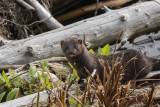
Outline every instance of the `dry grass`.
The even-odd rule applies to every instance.
[[[122,57],[119,62],[115,60],[112,68],[109,66],[108,65],[109,71],[106,70],[105,65],[104,68],[104,79],[102,83],[98,76],[95,80],[93,76],[97,73],[88,74],[90,75],[87,79],[87,84],[84,90],[82,92],[80,89],[77,83],[78,82],[73,81],[68,85],[65,83],[59,82],[58,87],[57,85],[57,90],[52,93],[53,92],[50,92],[50,96],[54,97],[52,102],[52,104],[50,100],[50,106],[52,106],[52,105],[61,107],[64,106],[69,106],[73,107],[78,106],[96,106],[115,107],[120,107],[139,106],[143,106],[150,107],[157,106],[159,105],[155,103],[154,96],[154,90],[155,88],[153,84],[152,86],[152,90],[148,93],[135,94],[134,89],[138,87],[132,88],[130,88],[132,83],[130,80],[126,85],[122,85],[120,82],[121,78],[122,78],[121,74],[123,73],[124,69],[121,64],[123,57]],[[69,91],[74,82],[76,85],[75,90],[79,90],[76,94],[70,91]],[[102,65],[104,65],[103,60],[99,60]],[[107,78],[107,82],[106,80]]]

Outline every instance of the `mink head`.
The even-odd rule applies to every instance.
[[[65,55],[66,56],[71,57],[75,57],[79,55],[83,52],[82,49],[83,51],[82,47],[83,43],[82,44],[82,40],[74,38],[69,38],[61,41],[61,46],[62,50]]]

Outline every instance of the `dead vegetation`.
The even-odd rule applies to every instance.
[[[72,106],[70,107],[79,106],[96,106],[115,107],[127,107],[144,106],[148,107],[159,106],[159,105],[155,99],[155,92],[154,94],[155,87],[153,83],[151,90],[147,91],[143,90],[139,93],[136,92],[137,90],[141,85],[136,86],[130,81],[125,85],[121,85],[120,81],[122,77],[122,73],[126,69],[121,66],[121,59],[120,62],[115,62],[112,69],[109,65],[109,71],[106,71],[106,69],[104,66],[104,78],[106,77],[107,81],[106,82],[105,78],[102,83],[98,76],[96,80],[93,76],[98,75],[95,72],[89,75],[91,76],[87,78],[87,82],[84,91],[80,90],[80,87],[79,87],[77,82],[75,82],[75,78],[68,86],[66,82],[62,84],[62,82],[59,83],[56,88],[56,91],[48,90],[49,95],[53,100],[49,99],[49,105],[52,106],[59,106],[57,107],[66,106]],[[74,93],[70,91],[70,89],[73,84],[74,83],[78,85],[75,85],[76,89],[73,91],[77,90]],[[103,64],[103,61],[100,62]],[[52,103],[50,102],[53,101]]]
[[[32,27],[34,26],[31,26],[27,25],[31,23],[33,17],[34,17],[32,12],[28,11],[24,9],[22,9],[22,7],[16,3],[16,0],[1,0],[0,3],[0,15],[1,13],[0,18],[1,22],[0,27],[0,31],[3,35],[4,38],[9,39],[21,39],[29,37],[30,34],[32,34]]]

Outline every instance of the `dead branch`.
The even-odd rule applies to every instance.
[[[31,11],[35,11],[35,8],[34,8],[27,3],[23,0],[15,0],[25,8]]]
[[[63,25],[59,23],[56,19],[55,20],[53,16],[52,18],[52,16],[40,3],[36,0],[27,0],[35,9],[37,14],[41,20],[46,19],[46,18],[48,19],[43,22],[47,25],[48,28],[52,30],[53,29],[59,28],[63,26]]]

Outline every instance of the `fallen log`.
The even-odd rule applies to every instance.
[[[60,47],[60,41],[65,38],[68,37],[75,37],[80,38],[82,39],[84,34],[86,37],[86,41],[87,47],[93,48],[97,47],[116,41],[120,32],[123,30],[123,34],[121,38],[122,41],[126,41],[129,39],[133,39],[140,35],[149,33],[157,30],[160,29],[160,5],[153,1],[148,1],[150,2],[139,3],[122,9],[116,10],[111,10],[104,14],[85,20],[66,26],[65,27],[54,30],[44,33],[40,34],[36,36],[21,40],[13,42],[4,46],[0,47],[0,64],[23,64],[31,62],[38,60],[49,58],[55,56],[63,56],[63,54]]]
[[[22,0],[16,0],[18,3],[28,10],[32,11],[36,11],[34,10],[36,9],[24,1]]]
[[[45,59],[41,60],[41,61],[50,63],[67,63],[68,62],[66,58],[67,57],[53,57],[51,58]],[[0,67],[0,71],[6,70],[10,69],[8,68],[16,69],[22,66],[25,66],[25,63],[24,65],[20,64],[22,65],[2,65],[1,63]],[[30,65],[39,65],[39,63],[40,61],[36,61],[34,62],[28,64]]]
[[[95,11],[95,8],[96,4],[90,4],[92,5],[85,6],[72,11],[65,14],[61,15],[55,18],[59,21],[62,22],[63,22],[67,20],[69,20],[75,17],[77,17],[84,14]],[[96,8],[100,9],[104,7],[102,6],[113,7],[119,6],[131,1],[132,0],[112,0],[110,1],[103,1],[98,3],[98,7]]]
[[[35,9],[37,14],[41,20],[44,20],[44,22],[47,26],[48,28],[52,30],[58,28],[63,27],[63,25],[61,24],[53,17],[52,16],[37,0],[28,0],[28,1]]]

